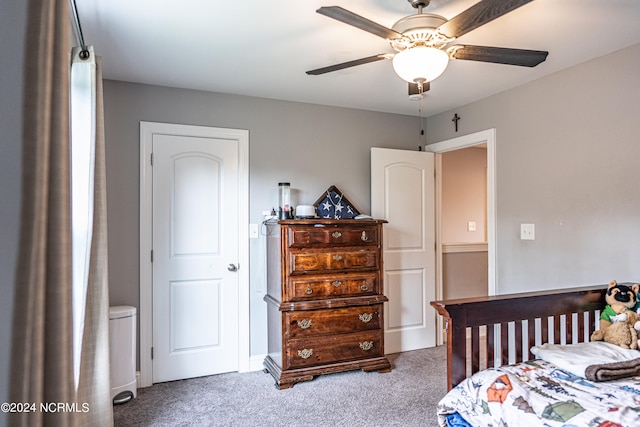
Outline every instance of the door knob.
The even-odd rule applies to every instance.
[[[229,264],[228,266],[228,270],[232,272],[234,272],[238,270],[237,266],[234,264]]]

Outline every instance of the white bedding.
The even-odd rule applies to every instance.
[[[615,345],[600,341],[581,343],[564,345],[556,344],[544,344],[540,346],[535,346],[531,348],[531,352],[538,358],[553,364],[562,369],[582,378],[586,378],[585,371],[588,366],[633,360],[640,357],[640,351],[636,350],[624,349]]]

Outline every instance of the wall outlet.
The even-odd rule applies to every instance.
[[[476,231],[477,227],[476,226],[476,221],[468,221],[467,227],[468,229],[468,231]]]
[[[521,240],[535,240],[535,225],[533,224],[521,224],[520,237]]]

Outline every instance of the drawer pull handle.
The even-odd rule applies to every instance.
[[[313,293],[312,288],[311,290],[310,284],[307,284],[306,291],[305,289],[305,294],[309,295]]]
[[[373,341],[363,341],[365,342],[360,342],[359,345],[362,350],[367,351],[371,350],[373,347]]]
[[[336,239],[342,236],[341,232],[337,231],[336,231],[332,233],[332,237],[336,238]]]
[[[297,321],[297,325],[302,329],[308,329],[312,324],[312,319],[303,319]]]
[[[360,288],[363,291],[367,291],[368,289],[368,285],[367,287],[366,281],[363,281],[363,282]]]
[[[359,318],[363,323],[367,323],[371,321],[373,317],[374,316],[370,313],[363,313],[359,315]]]
[[[298,350],[298,356],[304,359],[306,359],[312,356],[313,352],[313,349],[305,349],[301,350]]]
[[[334,255],[333,258],[333,260],[338,261],[342,260],[342,256],[340,255]]]
[[[364,241],[368,241],[368,237],[366,233],[366,231],[363,231],[361,235],[361,240]]]
[[[337,288],[338,287],[342,285],[342,282],[340,281],[336,281],[332,282],[332,285]]]

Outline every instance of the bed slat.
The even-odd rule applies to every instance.
[[[514,322],[514,329],[515,351],[515,362],[522,362],[523,335],[522,337],[523,324],[521,320],[517,320],[519,321]]]
[[[487,326],[487,367],[494,367],[494,361],[495,355],[494,351],[495,341],[495,333],[493,324]]]
[[[527,360],[531,360],[536,357],[532,354],[530,350],[536,343],[536,319],[531,317],[528,321],[528,335],[527,350],[528,348],[527,355]]]
[[[562,314],[559,315],[552,318],[553,324],[553,339],[552,343],[559,344],[561,343],[560,338],[560,317]]]
[[[578,332],[577,342],[586,342],[589,340],[585,338],[585,313],[581,313],[577,315],[578,324],[577,328]]]
[[[546,316],[541,318],[541,341],[542,343],[549,342],[548,339],[549,336],[548,331],[549,317]]]
[[[573,343],[573,315],[572,313],[568,313],[565,317],[565,322],[566,340],[566,344],[570,344]]]
[[[471,352],[471,368],[474,373],[479,371],[479,356],[480,358],[479,346],[480,336],[479,331],[479,327],[471,327],[471,345],[472,343]]]
[[[509,363],[508,356],[508,351],[509,350],[505,351],[505,343],[509,343],[508,330],[508,323],[501,323],[500,328],[501,332],[500,343],[502,351],[501,352],[501,365],[504,365]]]

